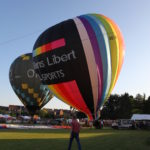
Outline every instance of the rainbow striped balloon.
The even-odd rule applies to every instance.
[[[124,55],[124,43],[122,35],[117,25],[110,19],[102,15],[96,14],[89,14],[85,15],[82,15],[75,18],[64,21],[49,28],[41,34],[35,43],[33,53],[34,68],[41,78],[42,82],[51,90],[56,97],[73,107],[85,113],[89,118],[91,120],[95,118],[98,110],[108,98],[114,87],[117,80],[123,63]]]

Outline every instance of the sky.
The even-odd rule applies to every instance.
[[[137,93],[143,94],[145,93],[147,97],[150,96],[150,16],[150,0],[82,0],[30,0],[26,1],[20,0],[0,0],[0,105],[4,106],[13,105],[23,105],[15,94],[10,84],[9,79],[9,69],[12,62],[20,55],[32,52],[33,46],[36,40],[41,33],[48,28],[62,21],[84,14],[91,13],[95,13],[102,14],[112,19],[119,27],[123,35],[125,43],[125,56],[124,61],[121,72],[112,94],[123,94],[127,92],[135,97]],[[69,109],[69,106],[54,97],[45,107],[50,108]]]

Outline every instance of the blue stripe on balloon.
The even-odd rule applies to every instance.
[[[102,106],[101,105],[104,101],[106,97],[109,90],[109,89],[111,82],[111,53],[110,55],[111,50],[110,52],[109,38],[107,34],[107,30],[106,32],[105,28],[100,20],[101,19],[99,19],[94,15],[90,15],[100,26],[101,27],[105,42],[106,46],[105,53],[106,51],[106,55],[107,59],[106,57],[108,67],[107,70],[108,68],[107,72],[108,70],[107,74],[108,73],[106,86],[106,90],[104,94],[104,97],[102,97],[101,101],[100,101],[98,106]]]
[[[98,42],[94,31],[93,30],[93,29],[89,22],[83,17],[79,17],[79,18],[83,24],[86,29],[91,43],[93,50],[95,58],[95,59],[97,66],[98,70],[97,68],[98,83],[98,94],[97,105],[100,98],[101,98],[103,83],[103,75],[102,62],[100,56],[100,52]]]
[[[99,20],[95,17],[89,14],[90,15],[83,15],[84,18],[88,20],[88,21],[91,25],[93,27],[93,31],[94,30],[98,41],[99,47],[100,52],[103,66],[103,90],[101,99],[99,99],[98,106],[97,110],[102,102],[103,103],[104,100],[106,96],[109,89],[109,88],[111,81],[111,71],[110,54],[110,50],[108,37],[106,32],[105,29],[100,21],[101,20]]]

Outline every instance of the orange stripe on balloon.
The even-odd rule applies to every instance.
[[[71,105],[71,104],[66,98],[62,92],[61,90],[60,92],[59,86],[56,84],[52,84],[54,85],[48,85],[48,86],[53,93],[61,100],[62,100],[69,105]]]
[[[119,44],[119,60],[117,73],[114,85],[114,87],[116,83],[118,78],[119,74],[120,73],[124,58],[125,48],[124,49],[125,45],[124,42],[123,37],[119,28],[112,20],[107,17],[103,15],[102,16],[108,20],[112,25],[116,32],[118,38]]]
[[[85,112],[88,113],[90,112],[85,102],[84,101],[84,100],[81,94],[77,85],[76,81],[70,81],[72,82],[63,83],[63,84],[62,88],[65,89],[66,93],[66,96],[67,94],[69,99],[70,97],[72,101],[75,105],[76,103],[76,105],[80,110]]]
[[[78,109],[78,107],[71,102],[73,101],[69,101],[71,100],[67,98],[69,97],[66,97],[63,91],[65,90],[63,88],[63,90],[59,87],[63,86],[59,84],[54,84],[52,85],[48,85],[48,86],[52,92],[56,95],[56,97],[63,101],[69,105],[73,106],[74,108]]]
[[[72,95],[71,97],[71,94],[73,94],[68,92],[66,87],[69,86],[68,83],[67,81],[67,83],[63,83],[57,84],[57,89],[59,92],[61,96],[62,94],[64,98],[71,103],[72,106],[80,110],[82,109],[74,102]]]
[[[66,97],[69,101],[70,100],[73,105],[74,106],[81,110],[82,110],[82,105],[83,104],[79,105],[74,101],[74,96],[73,98],[74,93],[73,95],[72,91],[68,90],[70,89],[70,85],[67,81],[67,83],[62,83],[59,87],[59,89],[63,91],[63,93]],[[68,86],[68,84],[69,84],[69,85]],[[81,106],[81,107],[80,108],[80,106]]]
[[[86,105],[86,103],[84,102],[84,99],[82,98],[82,96],[75,81],[70,81],[65,83],[59,83],[60,84],[50,85],[48,86],[55,94],[60,99],[67,103],[68,104],[80,111],[81,111],[87,114],[90,120],[92,120],[93,118],[91,113]],[[52,88],[54,89],[52,90]],[[53,90],[55,90],[55,92]]]
[[[71,104],[69,103],[63,99],[63,98],[56,90],[53,85],[48,85],[48,87],[53,94],[59,99],[61,99],[66,103],[69,105]]]
[[[36,48],[34,51],[34,52],[36,56],[49,51],[62,47],[66,45],[65,40],[66,39],[62,38],[57,40],[56,40],[41,46],[41,47]]]
[[[76,81],[70,81],[68,82],[59,84],[59,90],[62,90],[64,95],[65,95],[66,99],[70,100],[68,101],[72,103],[72,106],[81,111],[85,113],[89,116],[91,116],[88,118],[92,118],[90,117],[92,116],[87,106],[86,107],[86,103],[85,103],[83,98],[76,83]]]

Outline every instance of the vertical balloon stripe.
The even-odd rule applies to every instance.
[[[94,55],[90,40],[89,39],[87,32],[84,26],[80,20],[81,19],[75,18],[74,21],[77,27],[80,37],[84,50],[85,54],[88,67],[91,80],[92,89],[93,95],[94,107],[95,113],[96,111],[98,96],[98,80],[96,68],[96,64]]]
[[[97,38],[99,46],[100,54],[101,54],[101,58],[103,66],[103,90],[101,100],[98,101],[103,101],[104,97],[105,99],[106,94],[109,89],[109,88],[111,81],[111,70],[110,53],[109,41],[107,35],[107,34],[101,22],[97,19],[91,15],[83,15],[83,17],[84,17],[88,20],[91,25],[92,26]]]
[[[118,38],[119,44],[119,62],[118,67],[117,76],[115,80],[114,87],[115,85],[115,84],[118,78],[119,74],[120,73],[124,58],[125,49],[123,37],[118,26],[110,19],[108,17],[101,15],[102,16],[108,20],[106,21],[109,21],[111,25],[112,23],[112,25],[116,32]]]
[[[92,115],[88,108],[84,102],[84,101],[82,97],[75,81],[69,81],[71,82],[57,84],[53,85],[48,85],[48,87],[55,95],[55,96],[64,101],[64,102],[77,109],[80,111],[81,111],[87,114],[92,121],[92,118],[93,120]],[[74,93],[72,97],[69,93],[69,95],[67,95],[63,96],[65,95],[61,93],[68,89],[72,89],[73,87]],[[67,89],[63,88],[64,86],[65,88],[65,85],[69,87]],[[69,91],[69,90],[65,93],[67,94]],[[62,86],[62,90],[61,88]]]
[[[107,95],[105,100],[104,101],[107,99],[110,94],[112,90],[113,89],[117,74],[119,59],[119,44],[118,39],[116,33],[116,32],[113,27],[110,23],[110,22],[107,21],[105,17],[104,19],[103,16],[96,14],[93,15],[98,18],[103,24],[105,28],[109,38],[110,47],[111,59],[112,74],[111,79],[111,84]],[[100,103],[99,105],[101,105]]]
[[[60,85],[58,84],[59,85],[55,84],[51,84],[53,85],[48,85],[49,90],[59,99],[66,103],[67,104],[74,107],[74,108],[79,109],[70,102],[72,101],[67,100],[59,89],[58,86]]]
[[[107,72],[107,76],[106,80],[107,80],[106,84],[104,84],[104,88],[106,85],[106,90],[104,91],[104,95],[102,97],[103,100],[106,96],[109,90],[109,89],[111,82],[111,77],[112,73],[111,75],[112,71],[111,64],[110,46],[108,36],[103,24],[100,20],[92,15],[88,15],[98,24],[102,34],[101,38],[102,37],[103,37],[105,49],[104,48],[99,50],[102,50],[102,55],[104,51],[105,53],[105,56],[103,55],[102,57],[103,60],[103,57],[104,56],[104,58],[105,58],[106,55],[106,59],[105,62],[107,59],[107,65],[108,69]],[[105,65],[104,68],[106,67]]]
[[[70,101],[72,105],[72,107],[77,108],[78,108],[78,109],[83,111],[80,106],[80,105],[77,104],[79,103],[75,103],[73,97],[72,96],[67,90],[66,86],[69,86],[69,85],[64,86],[66,85],[64,84],[68,84],[66,83],[60,83],[59,86],[59,90],[62,91],[65,96],[65,99]],[[82,104],[81,103],[81,105],[82,105]]]
[[[69,82],[63,83],[60,83],[58,87],[60,91],[63,91],[63,95],[65,95],[65,99],[67,99],[71,101],[73,108],[75,106],[76,107],[83,111],[82,108],[84,108],[85,104],[84,104],[82,99],[84,99],[82,97],[78,98],[80,97],[77,97],[79,91],[76,91],[75,88],[76,88],[73,81]],[[71,89],[72,88],[75,90],[71,91]],[[77,99],[75,99],[76,96]],[[80,103],[81,104],[78,103],[79,101]]]
[[[102,94],[103,80],[103,71],[102,62],[100,56],[100,52],[96,36],[91,26],[87,20],[83,17],[79,17],[82,22],[84,25],[86,29],[91,42],[94,54],[97,67],[98,84],[98,99],[99,101]],[[98,104],[98,101],[97,102]]]
[[[85,102],[84,101],[84,100],[81,94],[77,85],[76,81],[69,81],[71,82],[63,83],[59,86],[65,91],[66,91],[66,96],[68,96],[68,100],[69,98],[74,105],[76,104],[76,105],[79,109],[80,110],[85,113],[88,114],[90,114],[90,112]]]
[[[72,101],[69,100],[71,100],[69,96],[64,93],[65,89],[62,90],[61,86],[62,84],[61,82],[60,84],[48,85],[49,89],[55,93],[56,97],[60,98],[58,99],[63,99],[63,101],[72,106],[75,108],[78,106],[75,105],[74,104]]]

